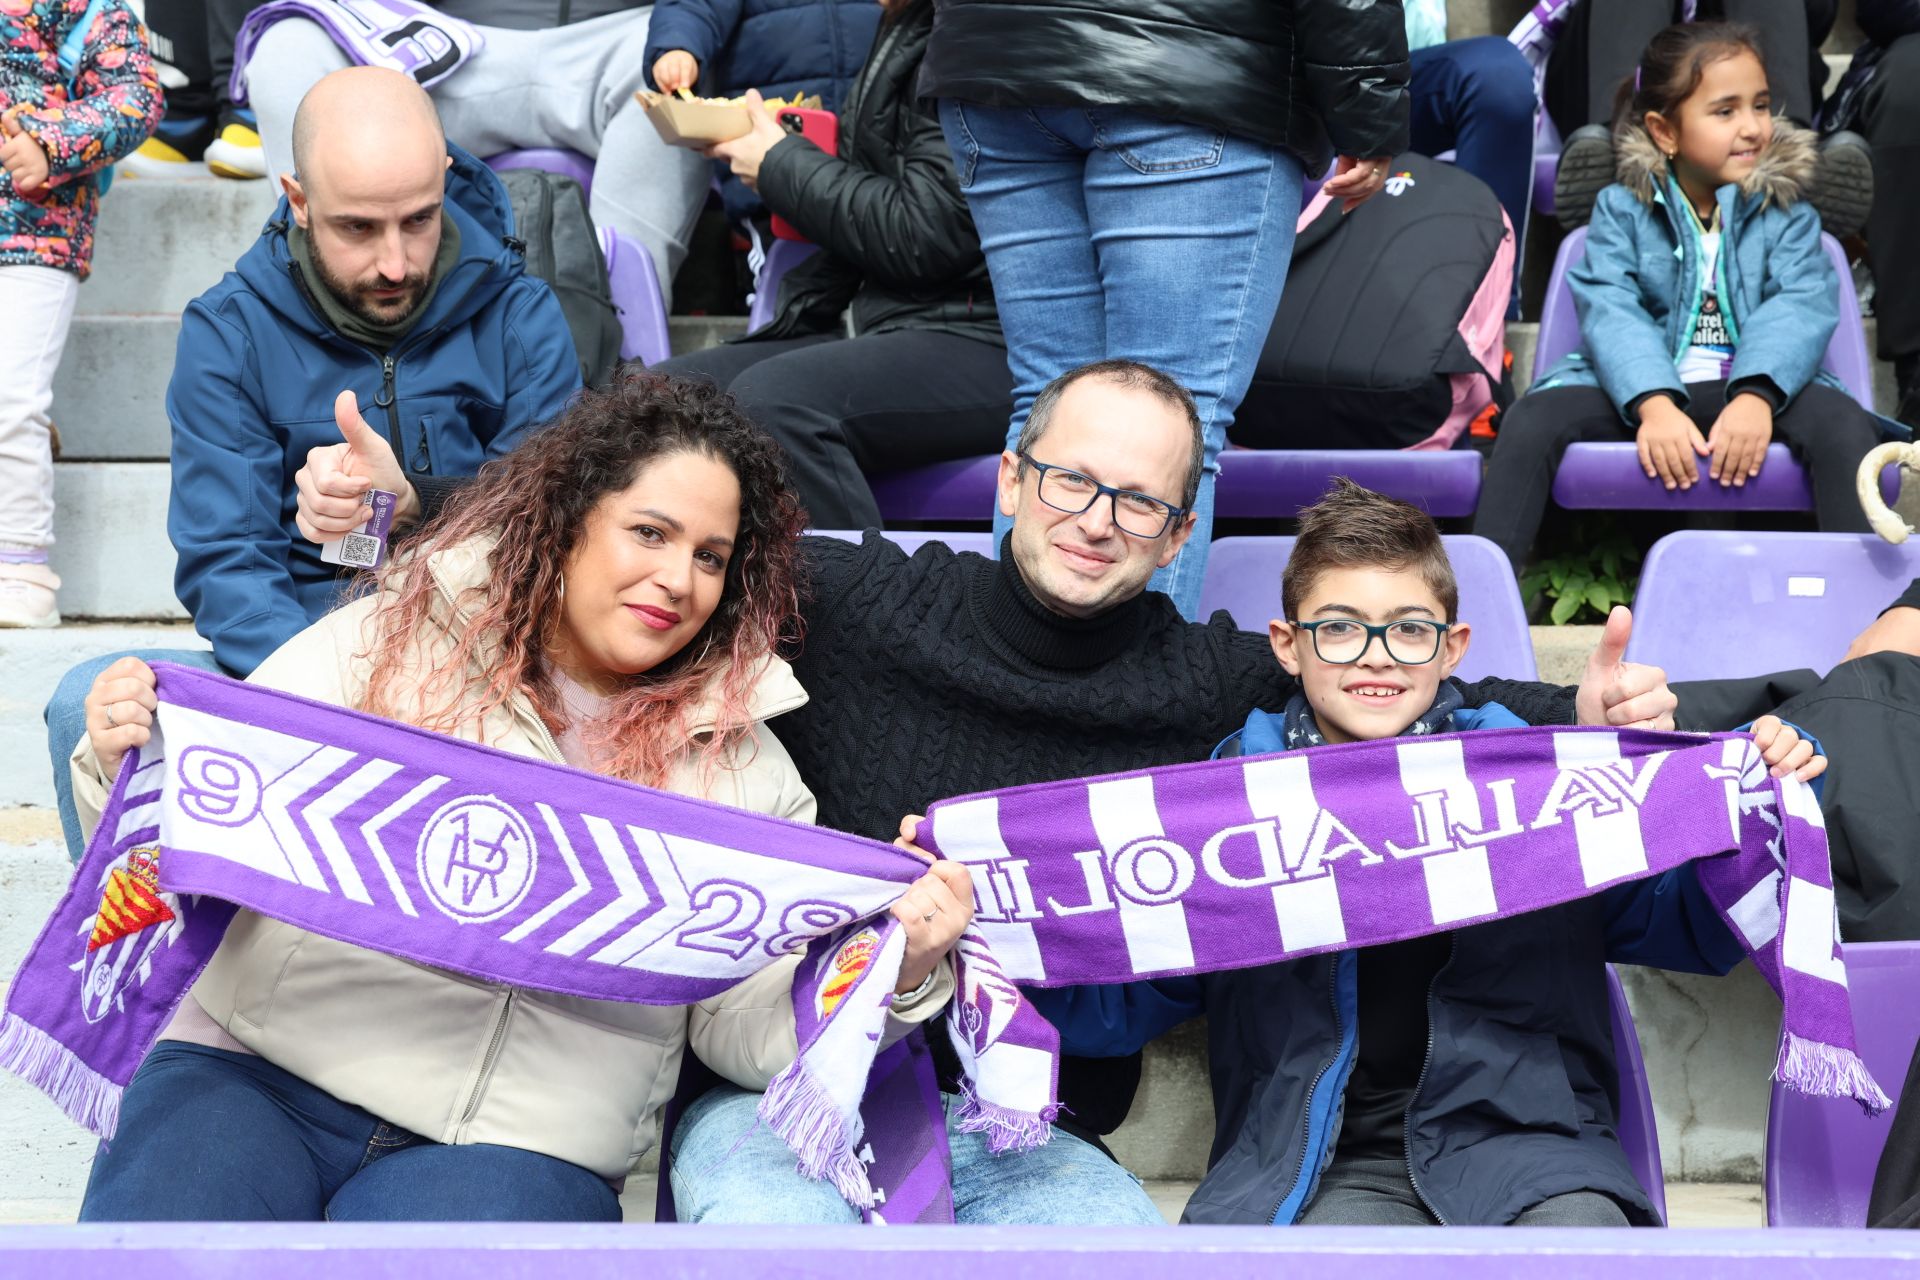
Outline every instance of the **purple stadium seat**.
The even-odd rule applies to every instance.
[[[578,182],[586,195],[591,195],[594,162],[578,152],[556,148],[530,148],[499,153],[485,160],[488,166],[498,172],[520,169],[537,169],[572,178]]]
[[[1409,502],[1438,517],[1471,515],[1477,505],[1482,473],[1482,455],[1472,450],[1264,450],[1230,448],[1222,452],[1215,501],[1217,518],[1291,517],[1324,495],[1334,476],[1345,476],[1368,488]]]
[[[755,282],[755,292],[749,315],[747,332],[752,333],[763,327],[774,318],[779,284],[789,270],[812,256],[820,247],[810,242],[776,239],[770,241],[765,260]]]
[[[1766,1220],[1771,1227],[1864,1227],[1872,1179],[1888,1134],[1891,1112],[1870,1119],[1850,1100],[1815,1099],[1786,1090],[1776,1081],[1770,1095],[1764,1161]],[[1870,1071],[1897,1104],[1920,1029],[1920,1004],[1913,995],[1920,978],[1920,942],[1847,943],[1843,948],[1859,1049]]]
[[[1324,494],[1333,476],[1344,475],[1377,491],[1412,502],[1437,517],[1470,515],[1476,506],[1481,480],[1481,456],[1472,450],[1323,450],[1295,451],[1228,449],[1220,457],[1221,472],[1215,494],[1217,518],[1289,518]],[[998,468],[998,455],[937,464],[869,478],[883,517],[889,520],[982,521],[990,514]]]
[[[1457,675],[1468,681],[1493,676],[1524,680],[1536,679],[1537,669],[1528,626],[1510,563],[1492,542],[1470,535],[1448,535],[1443,537],[1461,587],[1461,616],[1473,624],[1472,643]],[[1294,540],[1291,536],[1241,536],[1217,539],[1212,545],[1201,594],[1199,618],[1209,618],[1215,610],[1225,609],[1243,629],[1259,631],[1280,614],[1280,579]]]
[[[1609,965],[1608,980],[1612,1030],[1619,1083],[1619,1110],[1616,1133],[1635,1175],[1664,1223],[1667,1217],[1663,1171],[1651,1092],[1632,1014],[1616,970]]]
[[[1894,546],[1872,535],[1688,530],[1669,535],[1657,541],[1645,563],[1634,603],[1635,625],[1626,657],[1664,667],[1670,680],[1740,677],[1805,667],[1823,674],[1840,661],[1852,639],[1920,575],[1920,542]]]
[[[1742,487],[1725,488],[1708,480],[1708,460],[1699,460],[1700,483],[1691,490],[1670,493],[1640,470],[1636,448],[1631,442],[1589,442],[1570,446],[1553,481],[1553,501],[1564,509],[1678,509],[1690,511],[1805,511],[1813,506],[1806,475],[1783,444],[1770,445],[1759,477]],[[1840,319],[1823,360],[1823,367],[1836,376],[1862,405],[1872,410],[1872,366],[1859,318],[1858,300],[1844,252],[1831,236],[1822,235],[1822,243],[1837,273]],[[1532,375],[1536,380],[1581,342],[1578,316],[1567,279],[1568,270],[1584,253],[1587,228],[1570,231],[1558,250],[1542,310]],[[1891,467],[1882,477],[1882,489],[1890,495],[1897,487],[1896,472]]]
[[[868,477],[869,484],[884,519],[889,520],[986,522],[990,517],[998,473],[999,454],[932,464],[924,467]]]
[[[671,356],[668,324],[655,265],[648,250],[609,227],[598,230],[607,266],[611,296],[621,321],[623,336],[620,353],[623,359],[639,359],[650,367]]]
[[[998,556],[990,531],[901,531],[889,530],[882,533],[885,538],[899,546],[910,555],[929,542],[942,542],[956,552],[972,552],[991,558]],[[808,535],[835,538],[850,542],[860,542],[864,535],[858,530],[810,529]]]
[[[623,334],[620,354],[623,359],[639,359],[650,366],[670,356],[667,315],[655,265],[644,247],[607,226],[598,231],[608,271],[610,292],[621,322]],[[519,169],[536,169],[575,179],[590,198],[594,163],[579,152],[554,148],[534,148],[504,152],[488,158],[486,164],[498,173]]]

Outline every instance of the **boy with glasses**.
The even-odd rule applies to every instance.
[[[1188,1016],[1207,1014],[1216,1127],[1210,1167],[1182,1217],[1189,1222],[1336,1225],[1514,1224],[1596,1226],[1658,1221],[1615,1136],[1617,1080],[1605,964],[1612,961],[1724,974],[1744,953],[1700,888],[1691,865],[1556,907],[1401,942],[1231,972],[1035,997],[1073,1053],[1126,1053]],[[1249,755],[1359,741],[1523,725],[1497,702],[1469,710],[1448,678],[1468,651],[1471,626],[1457,617],[1458,586],[1436,526],[1418,509],[1344,481],[1301,516],[1300,535],[1282,578],[1283,617],[1268,624],[1274,656],[1300,687],[1279,712],[1255,710],[1215,755]],[[1811,779],[1826,767],[1812,743],[1772,716],[1751,726],[1772,771]]]

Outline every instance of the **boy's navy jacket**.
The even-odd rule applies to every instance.
[[[656,0],[649,23],[644,60],[646,82],[656,89],[651,69],[665,52],[683,49],[698,61],[701,73],[692,90],[706,97],[732,97],[756,87],[767,98],[819,94],[824,109],[838,112],[874,43],[883,10],[874,0]],[[716,166],[723,177],[723,197],[729,219],[737,220],[759,210],[759,200],[721,163]]]
[[[1583,1190],[1605,1192],[1639,1222],[1658,1221],[1614,1134],[1619,1090],[1605,964],[1614,961],[1720,975],[1745,956],[1687,866],[1552,908],[1454,930],[1451,955],[1429,988],[1429,1058],[1406,1119],[1406,1155],[1415,1187],[1436,1217],[1451,1224],[1503,1225],[1552,1195]],[[1063,1052],[1092,1056],[1128,1054],[1189,1017],[1206,1014],[1216,1131],[1208,1168],[1182,1216],[1186,1222],[1287,1225],[1299,1218],[1338,1142],[1346,1085],[1357,1056],[1358,952],[1342,951],[1248,969],[1114,986],[1022,990],[1061,1032]],[[1282,749],[1281,717],[1258,711],[1215,755],[1264,754]],[[1453,713],[1451,731],[1521,727],[1523,722],[1497,703]]]
[[[576,351],[561,307],[546,283],[524,272],[505,188],[487,167],[451,143],[444,215],[460,229],[460,252],[416,323],[386,356],[335,333],[308,297],[320,282],[303,280],[287,241],[292,214],[284,197],[256,243],[222,281],[187,306],[166,402],[172,429],[172,482],[167,529],[177,553],[176,594],[226,670],[243,675],[341,599],[341,576],[296,529],[296,473],[316,446],[340,443],[332,406],[340,390],[353,389],[369,425],[387,434],[410,478],[464,477],[515,447],[531,428],[556,414],[580,387]]]
[[[1630,425],[1638,426],[1628,406],[1653,391],[1668,391],[1683,408],[1688,399],[1676,365],[1690,343],[1701,300],[1699,232],[1664,158],[1643,129],[1627,128],[1616,132],[1619,182],[1601,191],[1589,228],[1585,255],[1568,274],[1583,343],[1536,382],[1535,387],[1600,386]],[[1743,182],[1720,187],[1716,194],[1723,233],[1718,269],[1720,304],[1736,341],[1729,386],[1755,377],[1768,379],[1789,402],[1813,380],[1844,391],[1844,385],[1819,367],[1839,318],[1836,276],[1822,246],[1819,213],[1801,197],[1810,186],[1817,151],[1813,133],[1776,119],[1774,138]]]

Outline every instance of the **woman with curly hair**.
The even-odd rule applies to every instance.
[[[484,468],[469,500],[432,522],[378,574],[373,590],[298,634],[256,670],[251,681],[539,758],[789,819],[812,822],[815,802],[765,722],[807,700],[775,646],[797,632],[796,536],[804,519],[774,446],[721,393],[644,374],[582,397],[518,451]],[[661,1007],[566,997],[477,981],[240,912],[208,967],[125,1092],[118,1132],[95,1159],[82,1220],[619,1220],[618,1186],[655,1139],[655,1113],[673,1093],[685,1048],[740,1086],[760,1089],[795,1056],[791,958],[694,1007]],[[899,1036],[946,1004],[952,977],[940,960],[972,915],[965,869],[946,863],[911,886],[895,908],[910,942],[889,1034]],[[87,700],[89,736],[73,754],[76,794],[91,826],[123,754],[147,741],[155,704],[153,671],[130,657],[101,674]]]

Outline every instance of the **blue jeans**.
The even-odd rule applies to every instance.
[[[86,843],[77,814],[68,762],[74,747],[88,731],[84,701],[98,675],[122,657],[134,656],[146,662],[170,662],[228,675],[208,650],[146,650],[112,653],[77,664],[62,677],[44,711],[57,805],[71,860],[77,863],[84,854]]]
[[[1039,391],[1058,374],[1106,358],[1127,358],[1151,365],[1181,382],[1194,395],[1205,437],[1205,471],[1195,503],[1196,528],[1184,551],[1148,585],[1170,595],[1186,617],[1196,614],[1210,539],[1217,458],[1235,411],[1246,393],[1279,302],[1299,211],[1302,170],[1298,158],[1268,144],[1123,108],[990,108],[943,99],[940,118],[988,261],[1014,382],[1014,406],[1007,442],[1011,448]],[[1011,521],[994,513],[996,546]]]
[[[1536,100],[1531,67],[1516,47],[1504,37],[1489,36],[1448,42],[1414,51],[1411,60],[1411,147],[1428,157],[1453,149],[1458,166],[1482,180],[1493,190],[1514,229],[1516,248],[1524,243],[1533,185]]]
[[[618,1222],[622,1216],[612,1185],[583,1167],[523,1149],[483,1144],[451,1146],[433,1143],[339,1100],[261,1058],[182,1042],[162,1041],[150,1052],[123,1095],[118,1132],[98,1149],[80,1213],[80,1221],[515,1221]]]
[[[797,1171],[794,1154],[755,1115],[762,1095],[723,1084],[704,1095],[687,1110],[673,1132],[670,1175],[676,1214],[681,1222],[748,1224],[805,1224],[857,1222],[860,1215],[826,1182],[808,1180]],[[957,1098],[947,1095],[955,1221],[981,1225],[1163,1225],[1165,1221],[1135,1177],[1095,1147],[1057,1128],[1049,1142],[1030,1151],[994,1156],[987,1151],[985,1135],[956,1131],[951,1114]]]

